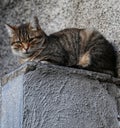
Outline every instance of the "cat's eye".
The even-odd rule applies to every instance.
[[[21,43],[21,41],[16,41],[13,43]]]
[[[10,44],[21,44],[21,41],[15,41]]]
[[[33,38],[31,38],[27,41],[30,42],[35,39]]]

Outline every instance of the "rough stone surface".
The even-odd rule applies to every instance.
[[[2,110],[1,112],[2,100],[2,92],[1,83],[1,79],[0,82],[0,116],[1,114]],[[0,128],[1,128],[1,115],[0,117]]]
[[[69,68],[52,65],[32,63],[27,63],[15,71],[9,74],[2,78],[1,82],[2,86],[2,114],[1,128],[11,128],[9,127],[16,128],[55,128],[118,128],[117,112],[116,101],[117,86],[115,84],[116,80],[110,76],[104,74]]]
[[[50,65],[42,65],[38,64],[35,71],[29,72],[25,75],[24,90],[24,108],[23,127],[28,128],[32,127],[33,128],[61,128],[118,128],[118,123],[116,119],[117,113],[116,108],[116,104],[115,100],[113,96],[115,96],[116,90],[108,89],[109,93],[107,90],[108,87],[111,88],[116,85],[113,84],[100,82],[102,80],[110,81],[110,76],[95,73],[81,70],[73,70],[73,69]]]
[[[120,51],[120,40],[119,42],[120,36],[120,30],[119,26],[120,20],[120,0],[88,0],[59,0],[61,1],[55,0],[20,0],[22,1],[16,0],[0,0],[0,52],[1,50],[0,57],[0,76],[1,76],[11,71],[16,68],[19,64],[17,62],[16,57],[13,57],[13,56],[10,49],[8,38],[8,36],[5,29],[4,23],[9,23],[13,25],[16,24],[20,24],[21,22],[32,21],[33,17],[33,15],[37,15],[39,18],[41,26],[45,31],[48,35],[49,34],[67,27],[75,27],[82,28],[86,27],[91,28],[95,28],[101,32],[106,38],[114,44],[115,44],[117,49]]]
[[[1,125],[1,128],[22,128],[22,123],[23,113],[22,115],[23,109],[22,111],[23,105],[23,77],[24,75],[23,74],[18,76],[15,79],[11,80],[8,81],[2,88],[2,104],[1,108],[2,110],[1,123],[2,121]]]
[[[35,70],[35,65],[30,63],[28,63],[23,65],[16,70],[8,74],[3,77],[2,78],[0,82],[0,115],[3,115],[1,116],[0,117],[0,128],[22,128],[23,112],[23,83],[24,73],[26,73],[30,71]],[[2,84],[2,88],[1,90],[1,86]]]

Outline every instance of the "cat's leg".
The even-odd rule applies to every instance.
[[[90,51],[87,52],[80,57],[79,58],[77,65],[83,68],[87,68],[88,67],[91,65],[91,56],[89,52]]]
[[[93,71],[99,72],[111,75],[113,76],[114,74],[112,71],[105,69],[102,67],[101,68],[96,66],[95,62],[98,61],[100,64],[100,61],[96,59],[98,59],[99,58],[92,58],[90,52],[88,51],[85,53],[80,57],[78,62],[76,68],[80,68]],[[92,60],[94,59],[94,61]]]
[[[39,61],[43,64],[49,64],[51,62],[45,61]]]

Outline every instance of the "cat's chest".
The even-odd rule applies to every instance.
[[[29,61],[40,62],[44,64],[49,63],[48,61],[45,61],[41,58],[36,57],[32,56],[34,57],[24,58],[25,59],[21,58],[20,61],[21,65],[22,64]]]
[[[30,58],[21,58],[20,61],[21,65],[22,64],[29,61],[39,62],[40,60],[36,58],[32,57],[28,57]]]

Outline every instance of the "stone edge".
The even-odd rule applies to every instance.
[[[66,73],[77,74],[82,76],[87,77],[91,79],[98,80],[101,82],[106,82],[115,84],[119,86],[120,86],[120,79],[118,78],[113,77],[110,75],[96,72],[88,71],[89,70],[77,69],[75,67],[73,71],[73,68],[69,67],[60,66],[51,64],[42,64],[40,61],[39,63],[33,62],[28,62],[24,64],[14,71],[2,77],[0,81],[2,87],[3,86],[8,82],[8,81],[13,79],[18,76],[22,74],[26,74],[27,72],[35,70],[38,66],[39,69],[43,69],[45,66],[45,68],[49,68],[49,70],[53,70],[53,71],[57,69],[61,71],[62,72]]]

